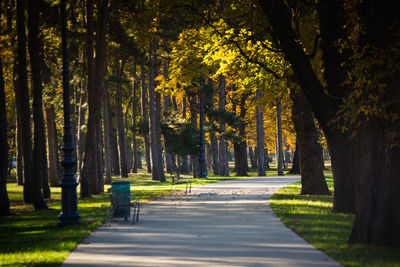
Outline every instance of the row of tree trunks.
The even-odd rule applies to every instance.
[[[228,159],[227,150],[227,142],[222,137],[219,141],[218,148],[218,155],[219,171],[219,175],[222,176],[226,177],[230,176],[229,171]],[[226,110],[225,105],[226,107],[226,83],[225,78],[223,75],[219,75],[218,79],[218,83],[219,101],[218,106],[219,110],[225,111]],[[220,123],[220,127],[221,133],[225,133],[226,131],[226,124],[224,123]]]
[[[302,188],[301,190],[301,194],[316,195],[326,195],[330,194],[323,171],[324,166],[323,161],[322,148],[318,141],[318,136],[314,122],[314,118],[310,107],[304,94],[301,90],[291,89],[290,92],[290,96],[293,103],[292,113],[299,149]]]

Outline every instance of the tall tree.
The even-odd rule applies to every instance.
[[[107,184],[111,184],[112,182],[112,176],[111,178],[112,170],[112,146],[111,141],[113,136],[112,135],[112,126],[110,106],[109,100],[109,96],[107,87],[104,83],[103,90],[104,90],[103,95],[102,111],[103,113],[103,123],[104,131],[103,135],[104,143],[104,153],[105,175],[105,183]]]
[[[43,89],[41,73],[41,50],[41,42],[38,35],[39,33],[39,5],[38,1],[28,1],[28,45],[32,77],[33,107],[34,136],[33,157],[33,165],[36,166],[33,170],[33,177],[29,184],[32,189],[32,201],[35,208],[37,210],[47,209],[47,204],[43,201],[43,196],[41,192],[43,177],[47,175],[47,168],[44,172],[44,166],[47,166],[47,159],[45,150],[46,146],[45,132],[43,110],[43,103],[42,99]],[[50,191],[47,183],[43,192],[46,197],[50,197]]]
[[[136,99],[138,83],[137,81],[136,68],[136,61],[134,58],[133,63],[133,68],[131,73],[133,81],[132,82],[132,149],[133,147],[132,154],[132,167],[131,172],[133,173],[137,173],[137,170],[139,166],[140,157],[138,153],[136,135],[136,117],[137,103]]]
[[[229,176],[229,167],[228,162],[227,147],[227,143],[225,139],[221,138],[220,137],[219,143],[218,154],[219,152],[218,158],[219,156],[219,175],[222,176]],[[219,75],[218,78],[218,84],[219,98],[218,109],[222,111],[226,110],[225,105],[226,107],[226,83],[225,78],[223,75]],[[222,121],[219,126],[222,134],[226,133],[226,124]]]
[[[4,86],[3,69],[1,58],[0,59],[0,216],[9,215],[10,213],[10,204],[9,200],[6,186],[7,182],[8,154],[7,129],[6,106]],[[1,6],[0,8],[0,15],[1,13]],[[1,27],[0,32],[1,34]]]
[[[276,147],[276,154],[277,170],[278,176],[282,176],[284,175],[283,170],[283,163],[282,138],[282,132],[281,113],[281,102],[279,98],[277,98],[276,101],[276,107],[277,135],[277,139],[276,137],[277,142]]]
[[[271,0],[267,1],[259,1],[260,6],[272,28],[273,33],[279,41],[282,50],[290,64],[319,122],[327,140],[329,149],[331,153],[332,167],[335,188],[334,195],[334,203],[333,210],[340,212],[354,212],[354,186],[355,176],[353,158],[354,140],[350,139],[348,134],[342,133],[340,129],[329,124],[336,116],[341,102],[341,98],[332,98],[325,94],[326,91],[322,85],[312,67],[309,56],[305,52],[304,48],[298,41],[298,35],[293,27],[294,19],[291,7],[284,0],[274,1]],[[334,12],[329,16],[320,16],[326,20],[326,24],[321,24],[321,35],[330,36],[336,40],[338,32],[344,31],[343,24],[339,21],[343,19],[335,16],[338,15]],[[339,76],[334,78],[336,86],[330,86],[328,81],[328,91],[336,96],[344,96],[348,94],[347,85],[342,79],[342,71],[338,71]],[[335,42],[327,40],[327,50],[332,49],[332,55],[327,57],[337,59],[337,46],[335,49]],[[327,76],[333,74],[342,67],[336,65],[341,62],[337,62],[333,64],[332,68],[328,65],[324,72]],[[337,1],[334,6],[342,6],[342,1]],[[332,9],[322,9],[328,12],[332,12]],[[330,26],[334,31],[328,29]]]
[[[165,177],[163,167],[161,145],[160,120],[160,111],[161,106],[160,99],[160,94],[155,92],[155,80],[157,72],[157,61],[158,39],[157,37],[153,36],[150,43],[149,54],[150,58],[149,71],[149,89],[148,93],[149,97],[149,105],[150,125],[149,129],[150,137],[151,152],[152,166],[152,180],[165,181]]]
[[[141,109],[142,121],[145,126],[148,127],[149,123],[148,119],[147,106],[147,97],[146,83],[145,70],[143,62],[140,64],[141,78],[141,85],[142,83],[141,90]],[[147,167],[147,172],[151,174],[151,163],[150,154],[149,137],[148,133],[150,132],[146,131],[143,137],[144,139],[144,147],[145,159]]]
[[[263,124],[264,120],[263,117],[263,113],[261,110],[261,106],[257,104],[256,111],[256,119],[257,145],[256,154],[258,165],[258,176],[265,176],[266,174],[265,168],[264,149],[264,128]],[[256,94],[258,100],[261,96],[261,91],[258,87]]]
[[[16,70],[17,74],[15,93],[17,113],[17,119],[18,129],[21,134],[21,143],[23,158],[24,193],[24,202],[30,202],[33,200],[33,194],[29,185],[32,179],[32,135],[30,121],[29,93],[27,75],[26,48],[25,16],[24,14],[25,6],[25,0],[18,0],[17,3],[17,66]]]
[[[248,171],[247,154],[246,136],[245,127],[246,129],[245,118],[247,109],[246,106],[246,100],[247,96],[246,95],[242,95],[240,99],[240,113],[239,115],[241,119],[241,122],[239,128],[239,134],[241,138],[241,140],[240,141],[236,143],[237,148],[235,151],[235,158],[237,158],[237,163],[236,176],[248,176],[247,169]]]
[[[128,177],[127,151],[126,150],[125,129],[123,121],[122,100],[122,71],[119,57],[116,57],[115,64],[115,73],[117,81],[115,95],[115,104],[117,131],[118,152],[119,156],[120,177]]]

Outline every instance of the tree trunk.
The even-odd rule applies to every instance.
[[[112,128],[111,114],[110,109],[109,96],[107,86],[104,85],[103,88],[104,92],[103,99],[103,104],[102,108],[103,114],[103,120],[104,132],[103,136],[104,140],[104,153],[105,175],[105,184],[111,184],[112,182],[112,150],[111,146],[112,146],[111,142],[113,135],[112,137],[112,132],[111,128]]]
[[[86,100],[86,83],[84,82],[82,86],[82,90],[81,90],[79,103],[78,112],[78,116],[77,137],[77,144],[76,148],[77,152],[77,168],[79,179],[80,180],[83,162],[83,155],[85,144],[85,135],[83,130],[84,124],[85,126],[86,104],[85,106]]]
[[[47,209],[47,204],[44,202],[43,197],[50,198],[50,189],[48,184],[46,143],[45,130],[43,111],[43,89],[41,71],[42,53],[41,42],[38,35],[39,33],[39,4],[35,1],[28,1],[28,44],[32,77],[33,107],[34,136],[33,159],[33,166],[38,166],[33,169],[33,176],[32,185],[35,189],[33,203],[36,210]],[[42,196],[41,189],[43,189],[43,194]]]
[[[257,163],[255,155],[255,153],[252,147],[249,147],[248,149],[250,160],[251,168],[253,169],[257,169]]]
[[[227,141],[222,138],[220,138],[219,143],[218,155],[219,163],[219,175],[225,177],[229,177],[229,167],[228,163],[227,146]],[[219,102],[218,106],[219,110],[225,111],[226,102],[226,98],[225,85],[226,85],[225,78],[223,75],[219,75],[218,79],[219,79],[218,85],[219,93]],[[224,123],[220,123],[221,134],[226,132],[226,124]]]
[[[323,165],[322,148],[318,141],[318,135],[314,123],[313,115],[310,107],[302,91],[294,91],[297,89],[291,89],[290,94],[293,104],[292,114],[298,142],[299,149],[301,176],[301,181],[302,185],[301,194],[316,195],[329,195],[330,193],[323,172]]]
[[[22,186],[24,185],[24,180],[23,155],[23,147],[22,142],[23,144],[22,136],[22,132],[19,127],[21,127],[17,117],[16,126],[16,159],[17,163],[16,170],[16,179],[17,185]],[[18,115],[18,111],[16,109],[16,115]]]
[[[131,74],[133,79],[132,86],[132,165],[131,172],[133,173],[137,173],[140,158],[138,154],[137,146],[136,133],[136,113],[137,105],[136,96],[137,88],[138,82],[137,84],[136,66],[136,62],[134,59],[133,65],[133,69]]]
[[[181,156],[181,164],[180,166],[182,175],[183,174],[187,174],[191,171],[189,169],[188,156],[184,155],[186,156]],[[182,102],[182,116],[185,121],[186,121],[186,106],[187,108],[186,96],[184,96]]]
[[[128,177],[127,155],[126,146],[125,133],[123,120],[122,101],[122,81],[121,83],[122,76],[121,72],[120,61],[117,56],[115,63],[115,74],[118,81],[116,86],[115,99],[116,120],[117,128],[118,156],[119,154],[120,177]]]
[[[190,117],[190,122],[194,127],[198,128],[197,125],[197,111],[196,113],[197,107],[197,101],[195,96],[189,96],[189,104],[191,119]],[[197,178],[199,174],[200,168],[199,170],[200,165],[199,167],[198,155],[191,155],[190,157],[193,174],[193,178]]]
[[[32,136],[30,120],[29,91],[28,87],[26,55],[26,35],[25,31],[24,0],[18,0],[17,3],[17,76],[15,92],[18,129],[21,130],[21,134],[23,158],[24,192],[24,202],[32,202],[34,198],[31,184],[32,184],[33,175],[32,171],[33,167],[32,160]]]
[[[256,122],[257,142],[257,147],[256,151],[257,155],[256,154],[258,165],[258,176],[265,176],[266,174],[265,168],[264,147],[264,127],[263,125],[264,121],[263,116],[263,112],[261,111],[261,107],[259,104],[256,108]],[[259,101],[260,99],[262,94],[260,89],[257,89],[256,95],[258,99]]]
[[[8,196],[6,184],[7,184],[8,153],[7,132],[6,104],[6,100],[4,87],[3,68],[1,58],[0,59],[0,216],[9,215],[10,213],[10,204]],[[0,15],[1,13],[1,6],[0,8]]]
[[[245,127],[246,105],[245,107],[246,101],[246,97],[242,95],[240,102],[240,117],[242,122],[240,127],[239,130],[239,134],[242,139],[237,145],[237,149],[235,151],[235,158],[237,158],[237,163],[236,176],[248,176],[247,172],[248,168],[247,159],[247,148],[245,139],[246,139]]]
[[[325,90],[313,70],[309,57],[305,54],[303,46],[298,42],[298,38],[292,26],[292,10],[288,7],[284,1],[270,1],[259,1],[264,14],[268,17],[269,22],[273,29],[274,34],[278,40],[287,60],[289,61],[301,87],[305,94],[324,133],[327,140],[332,159],[332,168],[334,180],[334,205],[333,210],[337,212],[354,212],[354,189],[355,173],[353,169],[354,141],[350,139],[349,134],[343,133],[340,130],[329,124],[336,115],[342,99],[334,99],[325,94]],[[334,32],[326,29],[331,26],[335,26],[335,31],[344,31],[343,26],[337,23],[338,16],[333,11],[333,16],[328,16],[329,14],[322,15],[326,23],[321,23],[321,32],[326,36],[334,36]],[[329,80],[334,82],[331,86],[328,79],[328,90],[336,96],[346,95],[351,91],[339,76]],[[330,49],[324,49],[324,54],[328,51],[337,51],[338,48],[336,42],[332,42],[328,40],[326,43]],[[331,68],[331,66],[325,66],[325,73],[340,73],[335,71],[342,66],[333,64],[336,68]],[[335,2],[335,6],[343,7],[341,1]],[[325,8],[320,11],[332,12],[334,9],[329,9]],[[329,58],[334,59],[338,57],[333,53]],[[333,84],[336,84],[336,89]]]
[[[147,95],[146,84],[145,71],[144,64],[142,63],[140,64],[141,74],[141,80],[142,84],[141,93],[141,109],[142,121],[147,125],[149,125],[149,123],[147,111]],[[143,136],[144,140],[144,147],[145,159],[147,167],[147,172],[151,174],[151,163],[150,152],[149,137],[148,133]]]
[[[293,159],[292,167],[289,173],[290,174],[300,174],[300,162],[299,153],[297,137],[296,138],[296,146],[294,154]]]
[[[392,146],[393,140],[390,135],[395,132],[399,132],[400,126],[398,121],[395,123],[374,118],[363,124],[357,135],[356,154],[358,158],[356,165],[354,167],[357,173],[356,188],[357,195],[356,200],[356,214],[349,242],[370,244],[378,246],[388,245],[397,247],[400,243],[400,231],[398,227],[400,223],[400,182],[399,184],[400,170],[399,164],[400,156],[400,150],[398,146]],[[398,103],[396,109],[398,114],[400,109]]]
[[[164,142],[163,146],[164,150],[164,164],[168,173],[172,173],[174,170],[174,162],[173,164],[174,159],[171,154],[165,148],[165,139]],[[171,107],[171,103],[170,96],[166,94],[164,94],[163,104],[164,112],[168,111]],[[163,75],[166,80],[170,79],[169,78],[169,63],[167,59],[163,59]]]
[[[58,149],[57,140],[57,135],[56,130],[57,132],[55,121],[55,115],[54,108],[51,104],[51,106],[46,107],[45,111],[46,111],[47,136],[48,158],[48,173],[50,184],[50,186],[54,187],[58,186],[61,180],[59,176],[59,162],[57,150]]]
[[[276,101],[276,113],[277,129],[277,147],[276,154],[277,170],[278,176],[282,176],[284,175],[283,170],[283,160],[282,141],[282,132],[281,113],[281,103],[279,98],[277,98]]]
[[[102,124],[101,107],[104,89],[104,75],[106,68],[106,31],[107,25],[106,25],[108,13],[108,0],[97,0],[97,23],[95,54],[96,55],[94,63],[95,63],[94,88],[98,95],[96,101],[98,103],[98,107],[96,121],[96,139],[97,141],[96,152],[98,164],[98,175],[95,183],[93,179],[93,185],[92,189],[95,189],[97,191],[91,191],[95,194],[100,194],[104,192],[104,171],[102,135]]]
[[[87,132],[85,142],[85,150],[82,170],[81,183],[81,197],[87,197],[93,194],[98,194],[102,192],[103,172],[100,160],[102,154],[101,147],[100,131],[101,119],[101,104],[103,92],[103,75],[105,68],[105,23],[106,1],[102,1],[98,8],[98,28],[96,46],[96,58],[94,63],[93,56],[93,4],[92,0],[88,0],[86,5],[87,11],[87,41],[86,45],[87,71],[88,111],[88,119]]]
[[[160,105],[160,94],[155,92],[155,79],[157,71],[156,70],[156,52],[158,48],[158,39],[154,36],[152,42],[151,40],[149,55],[150,55],[149,78],[149,98],[150,130],[149,128],[151,150],[152,168],[152,180],[164,181],[165,177],[163,170],[163,166],[161,152],[160,150],[161,140],[157,140],[160,136]]]

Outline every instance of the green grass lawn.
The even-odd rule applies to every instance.
[[[78,210],[81,217],[81,225],[62,227],[57,226],[60,210],[61,188],[51,188],[51,199],[47,201],[49,209],[45,211],[35,211],[31,205],[25,205],[23,201],[22,186],[16,186],[15,177],[12,174],[7,185],[11,206],[12,215],[0,218],[0,266],[59,266],[77,244],[92,231],[105,222],[110,205],[108,193],[85,199],[78,199]],[[167,174],[167,182],[162,183],[151,180],[151,175],[143,171],[123,179],[114,177],[114,181],[126,180],[131,182],[131,191],[140,198],[143,203],[172,193],[171,178]],[[192,180],[192,187],[226,180],[248,178],[246,177],[217,177],[210,174],[208,179],[197,178]],[[176,185],[175,190],[185,190],[185,184]],[[267,175],[276,175],[276,171],[270,171]],[[249,176],[256,176],[256,172],[249,172]],[[106,185],[105,192],[110,186]]]
[[[274,211],[283,222],[287,226],[306,240],[318,249],[324,252],[346,266],[400,266],[400,249],[380,247],[378,248],[362,245],[348,245],[347,243],[351,230],[354,216],[350,214],[335,213],[331,212],[333,200],[333,196],[318,196],[300,195],[301,187],[301,183],[295,183],[277,191],[273,196],[271,200],[271,205]],[[331,191],[333,191],[333,182],[331,173],[327,173],[327,181]]]

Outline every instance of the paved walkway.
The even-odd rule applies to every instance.
[[[212,184],[193,189],[191,194],[187,196],[182,196],[155,201],[143,207],[139,223],[133,226],[121,220],[112,222],[110,226],[102,226],[94,232],[77,247],[66,260],[62,266],[308,266],[340,266],[339,264],[307,243],[293,232],[286,228],[274,214],[269,205],[269,198],[276,189],[293,182],[298,181],[299,177],[286,177],[253,178],[241,180],[235,180]]]

